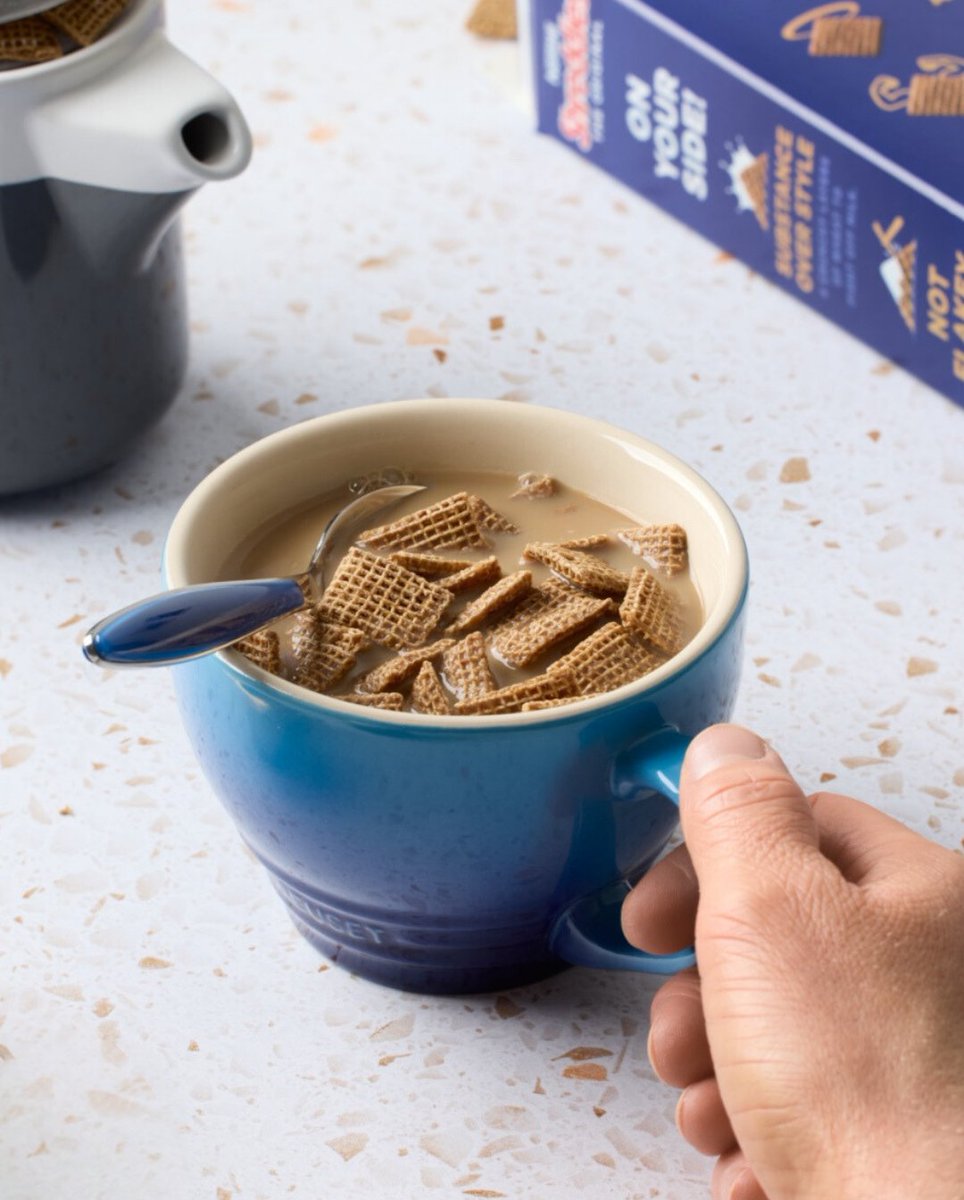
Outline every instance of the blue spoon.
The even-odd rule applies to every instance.
[[[103,666],[166,666],[196,658],[220,649],[261,628],[320,599],[324,589],[327,552],[336,535],[348,525],[425,488],[409,484],[377,488],[353,500],[330,519],[320,537],[305,572],[298,576],[201,584],[168,591],[130,605],[95,624],[84,637],[83,653],[90,662]]]

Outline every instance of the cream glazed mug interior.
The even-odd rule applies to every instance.
[[[327,957],[371,980],[408,990],[439,993],[485,992],[531,982],[571,964],[669,973],[692,961],[692,955],[650,956],[629,947],[619,930],[619,906],[627,889],[657,857],[676,827],[675,789],[685,744],[699,729],[730,716],[738,683],[748,571],[743,537],[728,506],[694,470],[649,441],[600,421],[549,408],[483,399],[424,399],[354,408],[287,428],[240,451],[203,480],[176,514],[165,550],[167,582],[173,588],[224,578],[225,567],[257,528],[387,463],[426,477],[436,471],[544,472],[626,515],[627,522],[679,523],[687,532],[691,575],[704,611],[700,630],[681,652],[646,677],[603,695],[542,712],[452,718],[360,708],[270,675],[230,650],[182,664],[173,671],[183,718],[204,772],[282,897],[298,929]]]

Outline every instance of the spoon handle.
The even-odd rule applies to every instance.
[[[290,577],[202,584],[169,591],[136,603],[106,618],[91,628],[84,639],[83,650],[88,660],[99,665],[163,666],[189,660],[219,649],[289,613],[305,607],[305,597],[297,579]]]

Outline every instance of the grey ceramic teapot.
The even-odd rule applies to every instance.
[[[174,218],[183,204],[204,181],[229,179],[244,169],[251,153],[251,136],[235,102],[216,81],[169,43],[162,29],[162,0],[133,0],[101,40],[47,62],[0,71],[0,496],[75,479],[113,461],[166,410],[179,390],[187,360],[187,325],[179,228]],[[27,0],[0,0],[0,23],[52,7]]]

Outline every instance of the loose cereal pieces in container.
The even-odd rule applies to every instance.
[[[279,636],[274,630],[262,629],[246,636],[233,644],[232,648],[237,650],[257,666],[268,672],[276,675],[280,674],[281,665]]]
[[[472,498],[462,491],[392,522],[363,532],[357,540],[369,548],[398,550],[411,549],[486,547],[488,543],[477,516],[469,502]]]
[[[68,2],[45,11],[44,17],[72,39],[84,47],[91,45],[104,34],[123,12],[128,5],[128,0],[68,0]]]
[[[588,636],[565,655],[548,667],[548,674],[559,670],[568,672],[575,681],[576,690],[584,696],[610,691],[643,676],[659,665],[661,659],[633,639],[622,625],[610,621]]]
[[[496,690],[496,683],[489,664],[483,634],[474,631],[455,644],[443,654],[441,663],[444,679],[458,700],[474,699]]]
[[[406,569],[428,578],[451,576],[475,565],[471,559],[454,559],[425,552],[411,551],[396,551],[389,555],[390,559]]]
[[[619,611],[620,618],[627,629],[651,643],[658,649],[669,655],[675,654],[681,648],[680,633],[680,621],[675,599],[645,567],[640,566],[633,569],[628,590]]]
[[[293,682],[315,691],[324,692],[345,677],[354,666],[359,652],[370,643],[368,637],[359,630],[322,620],[317,611],[310,610],[298,614],[291,635],[293,667]]]
[[[545,674],[507,686],[482,696],[457,702],[455,706],[455,712],[465,715],[491,715],[521,711],[523,705],[531,702],[566,697],[573,698],[577,695],[573,678],[566,672],[561,670],[550,674]]]
[[[679,524],[656,524],[639,526],[618,530],[617,535],[637,556],[641,557],[656,570],[671,577],[685,571],[688,561],[687,534]]]
[[[359,680],[357,686],[360,691],[372,693],[392,691],[417,674],[424,663],[440,655],[454,644],[454,639],[446,637],[422,647],[405,651],[374,668]]]
[[[490,631],[489,645],[495,655],[509,667],[527,667],[550,649],[571,636],[583,631],[604,616],[614,614],[617,608],[612,600],[590,596],[557,582],[547,581],[532,591],[512,614],[501,621]]]
[[[57,33],[40,17],[27,17],[0,25],[0,62],[18,62],[28,64],[34,64],[52,60],[62,56],[63,52]]]
[[[412,686],[411,705],[413,711],[429,715],[448,715],[451,711],[448,697],[436,671],[431,662],[425,660]]]
[[[502,575],[501,565],[496,557],[490,556],[467,566],[463,569],[443,579],[442,584],[447,590],[455,594],[465,591],[470,591],[480,587],[486,587],[498,581]]]
[[[517,534],[520,530],[513,522],[494,509],[485,500],[471,494],[468,498],[468,503],[478,522],[481,527],[499,533]]]
[[[523,553],[525,558],[540,562],[576,586],[592,592],[606,594],[624,594],[629,584],[629,575],[611,566],[599,557],[584,550],[563,547],[556,543],[533,542],[525,546]]]
[[[438,624],[451,599],[451,593],[391,561],[356,547],[351,547],[339,564],[319,606],[322,617],[359,628],[377,642],[394,649],[399,649],[422,645]]]
[[[527,571],[519,571],[501,579],[468,604],[454,621],[448,626],[446,633],[450,634],[468,631],[476,628],[497,614],[514,605],[531,591],[532,584],[531,573]]]

